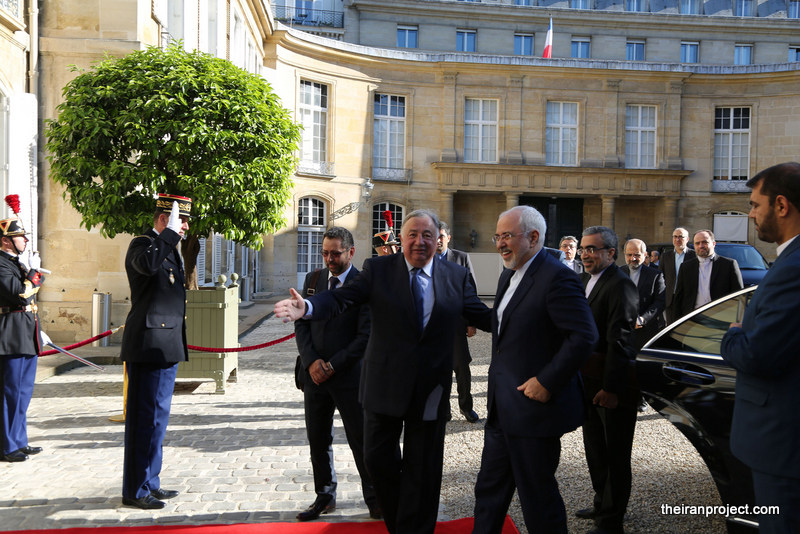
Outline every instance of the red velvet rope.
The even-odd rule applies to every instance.
[[[252,351],[272,346],[289,340],[295,337],[294,333],[288,335],[278,339],[260,344],[246,347],[224,348],[213,348],[188,345],[188,349],[203,352],[219,352],[223,353]],[[116,332],[120,327],[104,332],[86,340],[70,345],[63,347],[66,351],[83,346],[108,336]],[[50,350],[40,354],[41,357],[60,353],[55,350]]]

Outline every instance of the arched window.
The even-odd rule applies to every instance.
[[[323,200],[311,197],[301,198],[298,205],[297,238],[297,265],[298,279],[302,284],[305,274],[323,266],[321,251],[322,237],[326,229],[326,206]]]
[[[404,208],[403,206],[387,202],[373,204],[372,215],[372,235],[370,235],[370,240],[374,234],[388,229],[387,224],[383,216],[383,212],[387,210],[391,212],[395,235],[399,237],[400,226],[404,215]],[[373,255],[376,255],[374,251],[373,249]]]

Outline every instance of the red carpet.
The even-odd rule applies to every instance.
[[[9,534],[167,534],[383,534],[387,532],[383,522],[376,521],[353,523],[326,523],[320,522],[298,523],[275,523],[249,524],[177,526],[156,525],[150,526],[77,528],[5,531]],[[473,518],[436,523],[435,534],[468,534],[472,532]],[[520,534],[508,515],[503,528],[503,534]]]

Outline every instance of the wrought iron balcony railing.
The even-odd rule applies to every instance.
[[[292,25],[311,26],[321,26],[328,27],[343,28],[343,13],[335,11],[314,9],[299,8],[292,6],[287,6],[273,5],[273,13],[276,20]]]
[[[372,179],[376,181],[381,181],[404,182],[410,183],[412,174],[411,169],[373,167]]]

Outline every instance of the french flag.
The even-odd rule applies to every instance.
[[[552,18],[550,18],[550,22],[548,32],[547,30],[545,45],[543,54],[543,58],[552,58],[552,51],[553,29]]]

